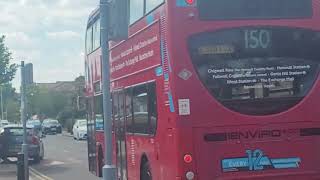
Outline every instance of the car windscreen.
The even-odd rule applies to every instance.
[[[23,132],[23,128],[5,128],[4,131],[7,135],[12,136],[23,136],[24,130]],[[32,135],[32,130],[28,128],[27,131],[27,135]]]
[[[87,126],[87,122],[85,121],[79,121],[79,126],[82,127],[86,127]]]
[[[189,44],[192,61],[197,71],[199,77],[210,93],[222,104],[231,110],[245,114],[254,115],[262,115],[278,113],[286,110],[292,107],[301,101],[307,94],[313,86],[318,75],[319,71],[320,53],[319,49],[320,45],[320,32],[303,29],[274,27],[246,27],[244,28],[230,29],[199,34],[194,36],[189,39]]]
[[[30,125],[37,125],[35,126],[41,125],[41,122],[36,120],[31,120],[33,121],[28,121],[27,124]]]
[[[59,125],[59,122],[54,120],[50,121],[45,121],[44,124],[47,125]]]

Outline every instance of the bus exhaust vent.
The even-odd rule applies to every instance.
[[[304,129],[300,129],[300,136],[315,136],[320,135],[320,128],[302,128]]]
[[[225,133],[214,133],[212,134],[207,134],[204,136],[204,140],[210,142],[225,141],[227,140],[227,134]]]

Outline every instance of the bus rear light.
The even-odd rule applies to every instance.
[[[195,0],[185,0],[188,5],[190,5],[194,4]]]
[[[191,163],[193,159],[191,155],[190,154],[186,154],[183,159],[184,159],[184,162],[189,164],[190,163]]]
[[[187,180],[193,180],[195,175],[194,174],[192,171],[190,171],[186,173],[186,176]]]

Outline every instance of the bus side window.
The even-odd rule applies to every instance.
[[[133,108],[134,128],[134,133],[143,134],[148,134],[148,102],[147,95],[148,97],[147,90],[147,85],[139,85],[141,86],[134,87],[133,90]]]
[[[86,35],[86,54],[90,54],[92,52],[93,48],[93,29],[91,25],[87,30]]]
[[[113,119],[114,125],[118,125],[118,122],[117,122],[119,118],[119,114],[118,109],[119,106],[118,93],[114,93],[112,96],[112,109]]]
[[[157,107],[156,84],[154,83],[152,83],[148,85],[148,104],[149,122],[149,134],[154,135],[156,133],[157,123]]]
[[[132,24],[136,22],[138,20],[143,17],[144,13],[144,0],[130,0],[130,24]]]
[[[95,96],[94,101],[95,101],[94,104],[95,124],[96,131],[97,130],[102,130],[104,129],[104,125],[103,108],[103,95],[101,94],[102,95]]]
[[[95,23],[93,25],[93,33],[92,42],[93,50],[95,50],[100,47],[100,19],[97,19]]]
[[[163,0],[148,0],[144,3],[146,3],[145,7],[146,5],[146,13],[148,13],[155,9],[157,7],[165,1]]]
[[[132,89],[127,89],[125,95],[125,103],[126,119],[126,126],[127,132],[131,133],[135,132],[133,130],[133,119],[132,102]]]

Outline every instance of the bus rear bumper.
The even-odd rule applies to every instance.
[[[276,180],[320,180],[320,171],[307,171],[303,172],[299,172],[295,173],[290,172],[286,173],[275,173],[265,174],[257,175],[259,174],[251,175],[239,176],[239,175],[235,177],[236,176],[232,176],[226,177],[226,176],[218,178],[216,179],[219,180],[236,180],[234,179],[241,180],[271,180],[269,179]]]

